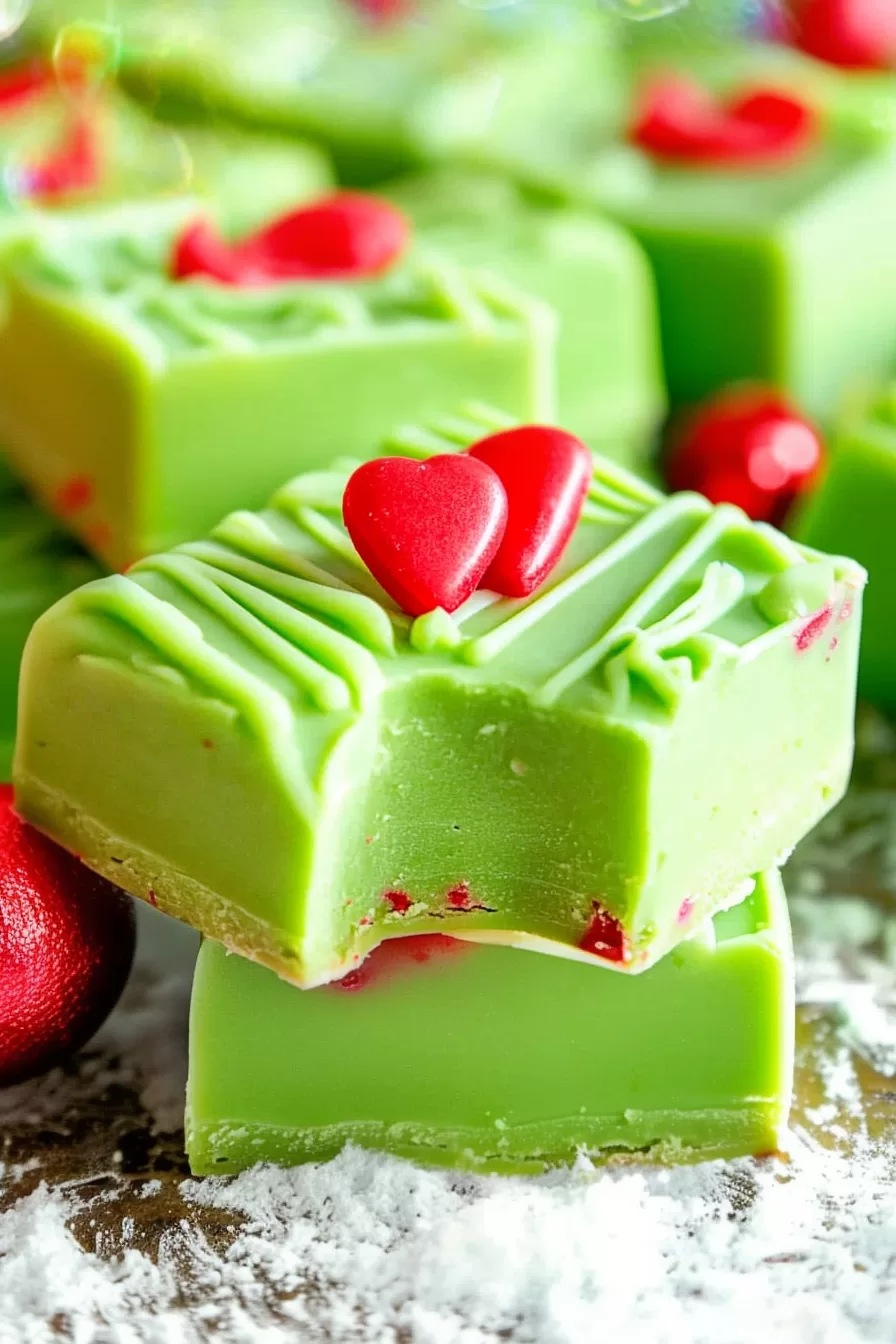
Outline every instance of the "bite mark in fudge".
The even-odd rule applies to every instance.
[[[862,569],[849,560],[826,560],[729,506],[714,507],[697,495],[667,496],[598,458],[578,526],[556,567],[535,594],[518,600],[480,588],[455,612],[410,618],[380,589],[342,528],[342,499],[354,462],[301,476],[279,491],[266,511],[230,515],[206,541],[189,543],[71,595],[37,624],[26,653],[16,774],[18,805],[24,816],[140,897],[152,887],[161,908],[305,987],[336,979],[386,937],[442,931],[545,951],[630,972],[643,971],[719,909],[745,897],[755,872],[776,863],[841,796],[851,764]],[[380,450],[424,459],[467,448],[509,421],[482,409],[393,435]],[[839,614],[836,650],[823,638],[797,648],[807,621],[830,604]],[[462,887],[471,895],[462,907],[450,897]],[[678,921],[685,899],[693,917]]]

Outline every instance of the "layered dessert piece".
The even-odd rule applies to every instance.
[[[559,419],[572,432],[586,439],[592,448],[626,464],[645,460],[666,405],[659,349],[659,322],[652,275],[643,252],[624,230],[592,213],[543,207],[527,201],[509,178],[477,171],[440,170],[390,183],[385,192],[413,218],[422,240],[466,264],[487,267],[549,304],[558,316],[557,377]]]
[[[698,495],[666,496],[598,457],[577,526],[553,571],[527,598],[506,598],[480,587],[452,614],[437,608],[412,619],[374,580],[343,528],[342,507],[352,463],[297,477],[260,513],[236,512],[203,541],[176,548],[69,596],[37,623],[25,655],[16,769],[17,805],[23,816],[119,885],[304,987],[339,978],[380,941],[413,933],[463,933],[640,972],[752,888],[752,874],[778,862],[842,795],[852,758],[854,695],[863,571],[851,561],[825,559],[729,506],[714,507]],[[479,455],[502,419],[484,412],[394,435],[381,449],[394,462],[438,460],[441,479],[450,455],[473,445]],[[451,527],[432,543],[433,565],[452,544]],[[401,491],[387,505],[399,529]]]
[[[195,203],[175,202],[122,208],[60,221],[45,219],[7,264],[8,317],[0,334],[0,443],[34,492],[108,568],[121,568],[142,555],[203,533],[234,507],[260,507],[276,487],[298,471],[324,465],[335,453],[363,454],[398,421],[435,414],[463,394],[497,404],[522,417],[540,419],[553,415],[555,318],[550,310],[497,277],[412,248],[386,274],[338,283],[298,280],[241,287],[198,276],[180,280],[171,276],[173,244]],[[53,369],[53,396],[47,396],[47,369]]]
[[[98,576],[99,569],[54,522],[13,488],[0,461],[0,782],[10,781],[16,718],[17,691],[22,650],[34,621],[64,594]]]
[[[195,1174],[232,1173],[266,1160],[283,1164],[329,1159],[347,1142],[432,1164],[499,1172],[532,1172],[574,1161],[580,1151],[595,1159],[624,1155],[675,1161],[775,1152],[786,1124],[792,1081],[794,1019],[790,933],[781,880],[775,871],[760,878],[752,895],[640,977],[617,976],[568,960],[430,935],[384,944],[342,983],[304,993],[210,940],[201,949],[193,988],[186,1135],[190,1165]]]
[[[168,127],[146,115],[139,106],[109,85],[94,90],[66,87],[49,64],[32,58],[0,69],[0,151],[4,160],[3,190],[0,199],[0,228],[7,235],[28,224],[30,210],[68,208],[134,198],[151,198],[186,190],[207,200],[223,227],[237,232],[253,227],[269,216],[327,189],[333,180],[325,153],[305,142],[218,125]]]
[[[896,575],[892,538],[893,520],[896,515],[896,384],[891,384],[867,400],[863,408],[853,408],[833,438],[826,473],[794,523],[798,535],[810,545],[845,547],[873,573],[862,637],[859,682],[862,695],[888,709],[896,707]]]

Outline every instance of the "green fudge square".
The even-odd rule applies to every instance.
[[[810,546],[844,546],[867,568],[871,578],[865,612],[860,658],[859,693],[888,710],[896,707],[896,595],[894,591],[893,520],[896,515],[896,385],[891,385],[857,413],[853,411],[833,438],[826,474],[794,523],[798,536]]]
[[[506,144],[517,144],[561,102],[617,104],[621,73],[615,26],[594,6],[583,6],[575,0],[538,0],[533,4],[494,7],[459,4],[454,0],[418,0],[407,18],[375,24],[345,0],[304,0],[303,4],[232,5],[211,15],[197,7],[191,14],[143,13],[129,25],[125,16],[122,79],[152,105],[176,111],[221,113],[247,123],[317,137],[332,153],[342,181],[363,185],[432,161],[498,152]]]
[[[10,781],[16,722],[17,693],[21,655],[32,626],[38,617],[64,595],[79,585],[98,577],[100,570],[47,516],[13,489],[0,460],[0,784]]]
[[[558,417],[570,431],[587,440],[591,448],[628,465],[646,460],[665,408],[655,290],[646,256],[625,230],[590,213],[540,206],[527,200],[508,178],[485,173],[444,170],[394,181],[384,191],[410,216],[427,242],[463,263],[487,267],[550,305],[558,315],[557,377]]]
[[[492,275],[415,251],[385,277],[349,284],[290,283],[243,290],[200,280],[172,281],[166,273],[171,240],[189,208],[184,204],[133,208],[57,223],[48,220],[8,261],[6,322],[0,331],[0,437],[13,464],[35,492],[109,568],[122,568],[138,557],[202,533],[235,507],[259,507],[279,484],[298,470],[319,467],[338,453],[363,454],[400,419],[425,417],[466,394],[494,402],[527,419],[553,418],[555,320],[552,312]],[[75,512],[63,506],[72,481],[89,483],[89,496]],[[46,396],[46,369],[54,371],[53,397]]]
[[[786,904],[778,873],[768,873],[744,904],[717,916],[706,937],[684,944],[641,977],[618,976],[565,959],[436,938],[408,939],[378,949],[348,983],[300,993],[268,971],[206,940],[199,954],[191,1006],[186,1145],[194,1174],[233,1173],[262,1161],[286,1164],[330,1159],[348,1142],[430,1164],[485,1171],[526,1173],[573,1162],[581,1151],[594,1160],[631,1152],[651,1160],[696,1160],[773,1152],[781,1145],[792,1088],[794,1018],[790,935]]]
[[[896,297],[896,182],[889,153],[865,148],[845,138],[827,137],[797,161],[780,168],[743,171],[664,165],[642,160],[643,175],[632,171],[627,182],[600,192],[609,211],[631,227],[652,261],[659,296],[664,359],[671,400],[678,404],[696,402],[732,382],[748,378],[767,381],[786,391],[809,413],[825,419],[835,412],[844,395],[859,381],[889,368],[896,357],[896,326],[891,319]],[[581,193],[571,178],[568,191],[573,200]]]
[[[206,541],[189,544],[79,591],[40,620],[26,651],[16,769],[17,805],[24,816],[126,889],[305,987],[339,977],[381,940],[413,933],[456,932],[642,971],[719,909],[744,898],[755,873],[779,861],[840,797],[850,771],[862,570],[850,561],[827,561],[729,506],[715,508],[697,494],[668,497],[599,457],[580,525],[550,579],[527,600],[477,591],[452,618],[438,610],[411,621],[380,589],[346,537],[340,507],[352,464],[297,477],[261,512],[232,514]],[[463,449],[508,421],[492,412],[472,412],[434,427],[400,431],[380,451],[420,457]]]
[[[0,226],[7,235],[27,226],[33,209],[69,209],[137,198],[156,198],[187,190],[205,200],[223,228],[236,234],[252,229],[276,213],[329,189],[334,179],[325,152],[302,141],[220,125],[168,127],[148,116],[136,103],[111,87],[102,90],[92,98],[87,116],[97,148],[97,178],[94,183],[40,199],[39,208],[24,195],[27,167],[59,153],[71,132],[73,109],[70,99],[54,84],[49,84],[21,104],[0,108],[0,146],[5,168],[3,190],[0,199]]]

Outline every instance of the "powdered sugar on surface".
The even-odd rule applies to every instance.
[[[209,1339],[240,1344],[273,1344],[284,1339],[409,1344],[588,1344],[592,1341],[841,1344],[896,1341],[896,834],[896,809],[881,801],[889,792],[860,777],[860,789],[792,863],[789,875],[798,955],[798,1101],[785,1157],[668,1170],[621,1168],[600,1171],[581,1159],[574,1170],[537,1179],[491,1178],[419,1169],[408,1163],[351,1149],[330,1163],[284,1171],[262,1166],[233,1179],[190,1180],[181,1167],[177,1133],[183,1096],[186,1005],[193,943],[157,916],[144,932],[139,971],[126,1000],[78,1066],[0,1096],[0,1194],[0,1343],[74,1340],[78,1344],[172,1344]],[[80,1125],[89,1139],[68,1177],[49,1161],[58,1146],[80,1143]],[[888,768],[889,746],[867,753],[870,769]],[[154,1129],[156,1149],[133,1150]]]

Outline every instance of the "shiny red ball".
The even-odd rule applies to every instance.
[[[12,788],[0,785],[0,1086],[7,1086],[45,1071],[93,1036],[117,1002],[128,978],[135,948],[135,921],[130,898],[22,821],[13,810]]]
[[[801,0],[792,8],[792,38],[795,45],[812,55],[831,64],[850,69],[884,69],[896,66],[896,0]]]
[[[747,385],[726,390],[702,406],[692,417],[677,440],[666,463],[667,481],[673,490],[696,490],[712,502],[737,504],[754,520],[780,524],[798,496],[810,487],[823,461],[823,446],[817,431],[775,391],[761,386]]]

